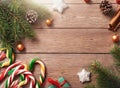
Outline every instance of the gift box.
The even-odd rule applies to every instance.
[[[52,84],[53,85],[51,85],[47,88],[71,88],[70,84],[62,77],[61,77],[56,81],[50,78],[48,78],[48,82]]]

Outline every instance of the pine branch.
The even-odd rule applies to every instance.
[[[4,47],[12,47],[14,46],[16,42],[21,41],[22,39],[27,37],[28,38],[33,38],[34,34],[35,34],[33,30],[32,29],[31,25],[25,20],[26,18],[26,12],[31,9],[36,10],[38,12],[39,18],[41,22],[49,17],[51,17],[49,11],[45,8],[43,8],[39,6],[33,5],[35,4],[30,4],[26,3],[26,0],[1,0],[0,3],[0,38],[1,46]]]
[[[115,60],[117,66],[120,66],[120,47],[117,45],[115,45],[113,49],[112,49],[110,53],[111,53]]]
[[[101,66],[102,65],[98,62],[94,62],[96,63],[92,65],[91,68],[94,73],[98,75],[97,78],[97,84],[96,88],[120,88],[120,79],[109,71],[109,70]]]
[[[6,13],[3,7],[5,7],[0,5],[0,43],[1,41],[3,46],[3,42],[5,46],[6,45],[10,43],[11,43],[12,40],[9,40],[8,36],[9,38],[9,34],[10,36],[11,34],[9,30],[9,20],[8,16],[9,16],[7,11]]]
[[[20,4],[17,2],[12,3],[12,1],[16,1],[17,0],[13,0],[9,3],[7,4],[4,2],[3,4],[1,1],[0,6],[0,40],[2,47],[10,47],[14,46],[15,43],[26,37],[29,37],[30,38],[34,36],[34,33],[32,29],[30,24],[25,20],[25,16],[24,18],[22,14],[21,14],[22,12],[19,7],[21,6],[17,4]]]

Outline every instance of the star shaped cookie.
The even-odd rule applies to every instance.
[[[77,73],[78,77],[79,75],[79,79],[82,83],[86,82],[89,82],[90,81],[90,77],[91,73],[86,71],[84,68],[82,71]]]
[[[53,9],[55,11],[57,11],[62,14],[65,9],[69,7],[68,6],[64,1],[65,0],[57,0],[54,2]]]

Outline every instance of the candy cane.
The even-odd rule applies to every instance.
[[[40,66],[40,71],[41,73],[39,77],[39,81],[37,81],[36,86],[36,88],[41,88],[41,87],[45,81],[46,77],[46,69],[45,64],[38,58],[36,58],[32,60],[29,65],[29,70],[32,71],[33,71],[34,65],[36,63],[38,63]]]
[[[28,84],[29,79],[31,79],[30,86],[30,88],[34,88],[35,84],[35,80],[31,72],[28,71],[24,69],[20,70],[17,70],[22,66],[17,66],[19,67],[16,67],[14,71],[11,76],[10,76],[6,82],[6,84],[5,88],[9,88],[11,85],[14,79],[14,77],[20,74],[26,75],[24,76],[27,77],[25,81],[26,82],[22,84],[18,84],[16,88],[18,88],[26,84],[27,82]],[[14,82],[13,84],[15,84]]]
[[[10,88],[17,88],[16,84],[17,85],[18,84],[18,80],[14,81],[11,85]]]
[[[1,52],[0,57],[0,61],[1,61],[6,58],[6,53],[2,51]]]
[[[10,88],[19,88],[27,84],[30,80],[28,79],[30,79],[29,76],[31,75],[26,75],[25,80],[22,80],[19,84],[17,79],[17,82],[15,81],[14,80],[10,86]],[[35,85],[34,83],[33,87]],[[30,84],[31,84],[31,83],[30,82]]]
[[[14,56],[13,49],[11,48],[7,49],[5,48],[1,48],[0,50],[6,50],[6,57],[10,60],[2,63],[0,63],[0,67],[3,67],[11,65],[14,61]]]
[[[13,68],[21,64],[21,62],[17,62],[11,65],[0,74],[0,81],[2,81],[8,73],[8,71],[9,71]]]

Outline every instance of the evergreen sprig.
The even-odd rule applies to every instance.
[[[88,85],[84,88],[120,88],[120,80],[119,76],[117,76],[113,73],[112,72],[115,72],[113,71],[111,72],[110,70],[110,69],[105,68],[98,62],[96,62],[90,66],[91,70],[96,74],[97,74],[97,79],[96,77],[97,83],[97,85],[96,86]],[[114,47],[110,52],[114,58],[115,60],[117,72],[120,72],[120,47],[117,45],[114,46]]]
[[[113,49],[112,48],[111,53],[115,60],[117,66],[120,66],[120,47],[117,45],[115,45]]]
[[[22,38],[29,37],[33,37],[34,35],[34,33],[32,29],[30,24],[24,19],[26,17],[23,17],[22,12],[20,9],[21,9],[20,7],[20,3],[16,2],[15,1],[17,0],[13,0],[8,4],[4,3],[6,2],[2,3],[1,1],[0,6],[0,40],[2,47],[12,47],[12,49],[14,45],[18,40],[19,42]]]
[[[120,88],[120,79],[108,69],[104,68],[99,62],[96,62],[90,66],[91,70],[96,74],[97,74],[97,79],[96,77],[97,82],[96,86],[88,86],[85,88]]]
[[[14,46],[16,42],[21,41],[21,39],[26,38],[26,37],[29,38],[33,38],[35,33],[34,32],[32,29],[31,24],[29,24],[26,20],[26,14],[27,10],[34,9],[36,9],[38,11],[40,20],[42,20],[48,17],[49,16],[51,15],[47,13],[49,13],[46,9],[42,8],[38,10],[37,7],[26,5],[28,4],[24,2],[27,0],[1,0],[0,3],[0,43],[2,47],[10,47],[15,48],[12,46]],[[44,15],[47,14],[47,16]],[[40,8],[39,6],[38,8]]]

